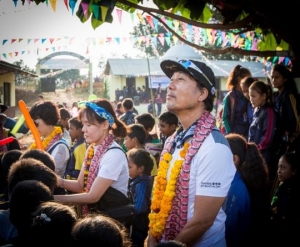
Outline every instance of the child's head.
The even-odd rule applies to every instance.
[[[257,81],[257,79],[251,76],[246,76],[248,77],[243,78],[240,83],[240,86],[243,93],[245,97],[249,100],[250,100],[249,92],[249,88],[253,82]]]
[[[127,150],[129,150],[135,147],[142,147],[142,146],[144,143],[146,136],[146,131],[143,125],[141,124],[132,124],[128,126],[128,133],[126,137],[124,139],[124,144]]]
[[[141,148],[133,148],[127,152],[128,161],[129,167],[129,175],[132,179],[139,176],[143,175],[150,176],[151,172],[153,168],[153,160],[150,155],[147,151]]]
[[[162,113],[161,114],[158,118],[159,122],[158,127],[163,136],[168,137],[172,135],[175,131],[178,126],[178,117],[173,113],[169,111],[166,111]]]
[[[117,247],[121,246],[124,247],[130,247],[131,243],[126,228],[121,224],[117,221],[112,218],[99,214],[90,214],[85,217],[78,220],[74,226],[72,230],[72,241],[70,246],[76,247],[87,246],[94,247],[94,246]]]
[[[17,161],[12,165],[9,171],[8,178],[8,189],[9,195],[13,189],[16,185],[18,183],[21,181],[28,180],[35,180],[43,182],[50,190],[53,193],[55,186],[56,188],[57,182],[57,177],[55,173],[55,172],[45,165],[40,161],[32,158],[25,158],[18,161]]]
[[[80,121],[79,121],[78,117],[74,117],[69,120],[69,133],[72,141],[78,140],[82,138],[83,138],[84,134],[82,130],[83,126],[82,122]]]
[[[255,108],[259,107],[267,103],[271,104],[272,100],[272,88],[268,85],[262,81],[254,81],[249,88],[249,91],[250,101],[254,109]]]
[[[288,179],[299,177],[298,171],[299,169],[299,155],[297,155],[294,151],[293,153],[289,153],[283,154],[279,160],[278,164],[278,168],[277,172],[279,181],[284,182],[282,181],[290,180]]]
[[[45,165],[48,167],[53,171],[55,171],[55,161],[53,157],[47,152],[45,150],[35,149],[27,149],[20,157],[20,159],[32,158],[40,161]]]
[[[58,202],[48,201],[40,204],[32,213],[32,222],[27,233],[28,243],[31,246],[42,246],[39,244],[46,240],[48,246],[53,246],[57,244],[61,246],[69,246],[71,239],[71,235],[72,229],[75,224],[77,220],[77,215],[75,210],[71,206],[62,204]]]
[[[144,127],[147,133],[147,134],[151,132],[155,124],[155,119],[152,114],[148,113],[142,113],[142,114],[135,116],[136,123],[142,124]]]
[[[42,202],[54,200],[53,195],[49,188],[41,182],[36,180],[24,180],[17,183],[11,193],[10,198],[10,218],[11,222],[15,225],[17,229],[21,232],[29,227],[30,223],[30,215],[33,210]]]
[[[228,90],[232,90],[233,88],[238,89],[240,89],[240,81],[244,78],[248,76],[251,76],[251,74],[250,70],[240,65],[236,65],[230,72],[230,73],[227,79],[227,83],[226,85],[228,89]]]
[[[122,105],[125,112],[128,111],[132,110],[133,108],[134,103],[132,99],[130,98],[125,98],[124,100],[123,98]]]
[[[7,181],[7,176],[9,172],[9,170],[13,163],[19,160],[20,156],[22,155],[22,151],[18,150],[10,150],[3,154],[3,155],[1,159],[0,175],[0,179],[4,181]]]
[[[65,108],[61,108],[59,110],[60,112],[60,116],[59,123],[63,128],[68,129],[69,125],[68,126],[68,122],[71,117],[71,115],[69,111]]]

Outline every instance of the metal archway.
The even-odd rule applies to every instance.
[[[39,59],[37,64],[36,65],[36,74],[41,75],[41,65],[52,58],[58,56],[72,56],[82,61],[86,64],[88,65],[89,71],[89,90],[91,95],[93,92],[93,86],[92,69],[92,65],[90,62],[90,60],[83,56],[77,53],[68,51],[61,51],[59,52],[55,52],[41,59]]]

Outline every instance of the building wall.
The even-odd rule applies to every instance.
[[[0,75],[0,90],[1,96],[0,94],[1,100],[1,102],[4,102],[4,83],[10,83],[10,105],[8,106],[16,106],[15,91],[15,74],[13,73],[7,73],[9,74]]]

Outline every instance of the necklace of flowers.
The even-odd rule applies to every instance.
[[[167,182],[167,176],[168,170],[170,166],[170,162],[172,159],[172,155],[168,152],[164,154],[162,159],[159,164],[159,168],[158,173],[155,179],[155,184],[151,206],[152,211],[149,215],[150,222],[149,225],[151,235],[159,239],[163,234],[167,219],[172,207],[173,200],[175,196],[176,183],[189,147],[189,143],[185,143],[182,150],[180,152],[180,159],[176,160],[172,169],[169,180]]]
[[[88,176],[89,174],[89,170],[91,163],[92,160],[94,156],[94,144],[95,143],[91,144],[88,152],[88,156],[86,162],[85,162],[84,179],[84,191],[86,191],[87,187]]]
[[[45,138],[42,142],[44,149],[45,150],[47,150],[48,146],[50,146],[55,142],[60,139],[62,134],[62,130],[61,127],[58,127],[54,126],[54,128],[52,132],[51,131],[50,135]],[[36,143],[34,142],[30,147],[29,149],[36,149],[37,147],[36,148]]]

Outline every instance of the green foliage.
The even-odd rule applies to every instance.
[[[102,97],[106,99],[107,99],[111,98],[109,96],[109,91],[110,89],[109,84],[107,79],[104,79],[103,89],[104,89],[102,93]]]

